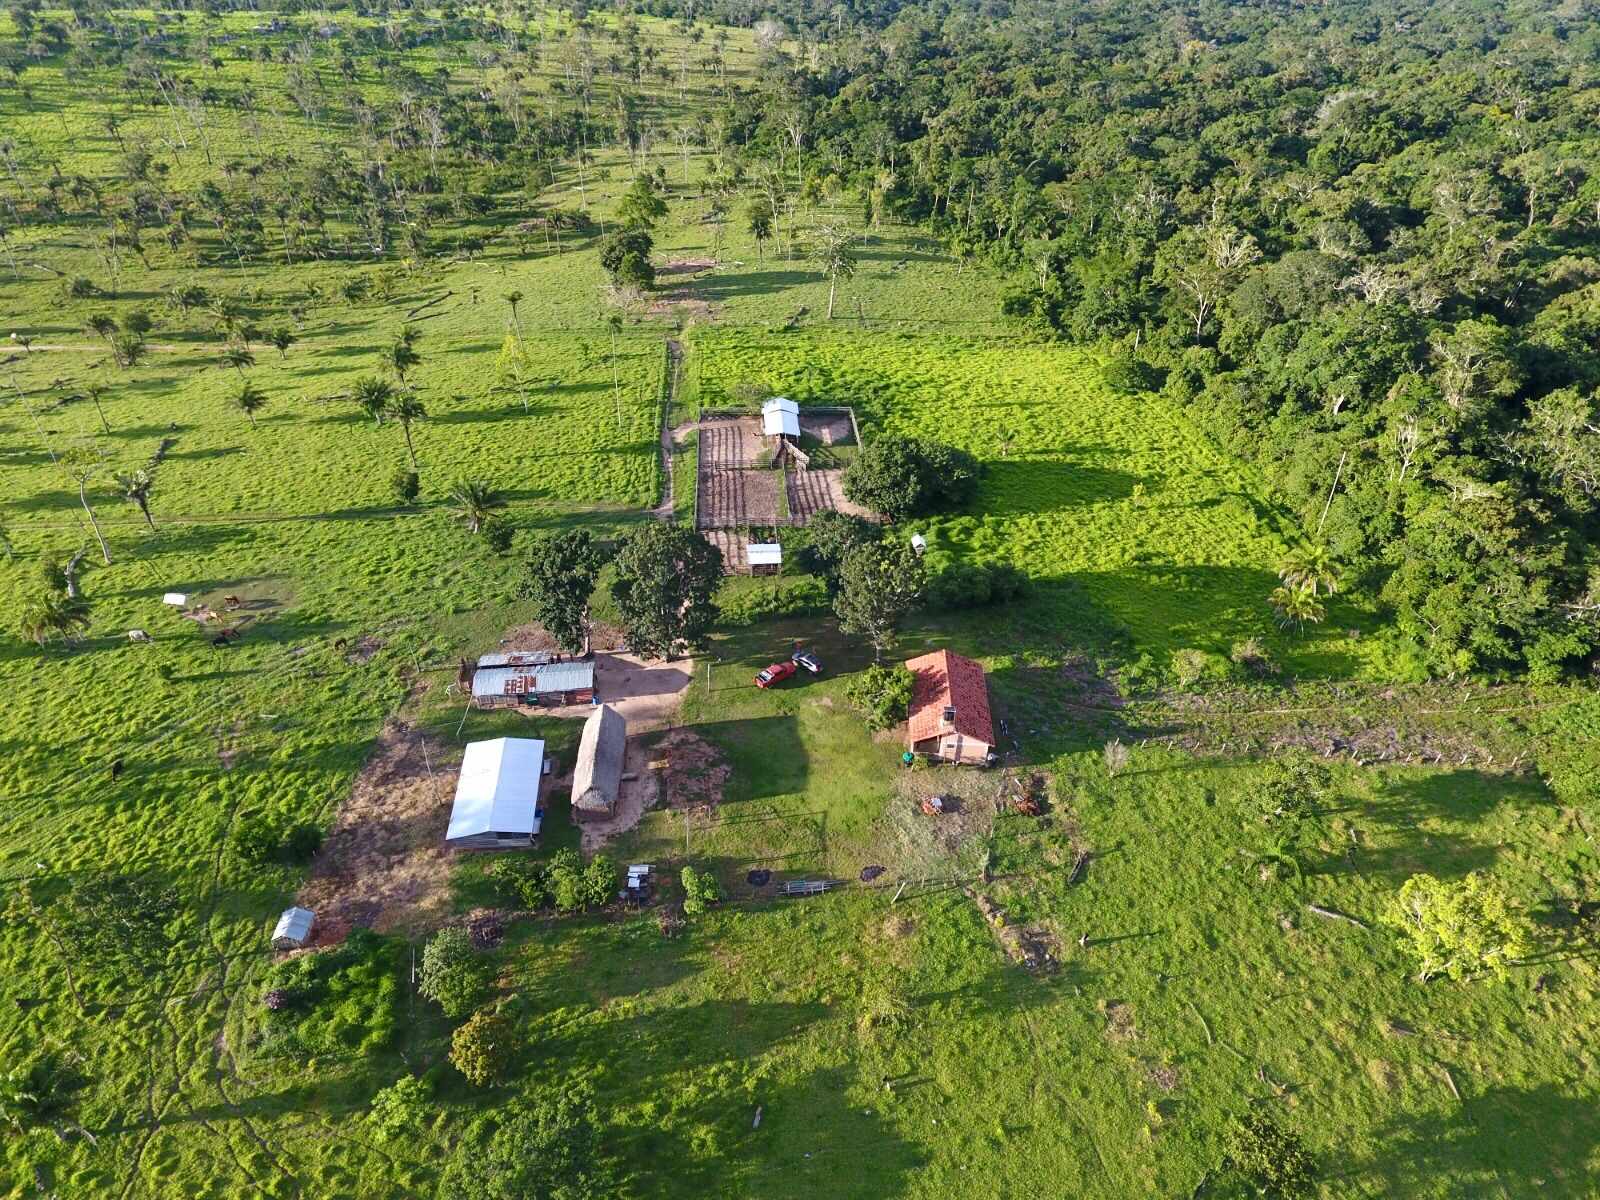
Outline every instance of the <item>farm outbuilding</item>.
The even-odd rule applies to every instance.
[[[561,661],[547,652],[496,654],[481,657],[472,672],[471,689],[474,705],[479,708],[491,708],[536,705],[554,707],[594,702],[594,662],[578,660]]]
[[[781,543],[748,543],[745,548],[747,561],[751,575],[778,575],[781,571],[783,558]]]
[[[526,846],[540,833],[543,812],[538,800],[545,771],[544,741],[539,739],[501,738],[466,745],[446,837],[446,845],[461,849],[490,849]]]
[[[767,437],[777,437],[798,440],[800,436],[799,407],[795,402],[783,397],[772,397],[762,407],[763,435]]]
[[[979,663],[944,649],[908,661],[904,664],[915,675],[907,731],[907,747],[914,753],[951,763],[988,764],[994,751],[995,739],[984,670]]]
[[[292,906],[284,911],[277,922],[272,938],[272,949],[283,951],[303,948],[309,941],[315,922],[315,917],[313,911],[297,906]]]
[[[593,712],[585,722],[578,749],[572,788],[572,812],[576,821],[607,819],[615,815],[620,789],[626,745],[626,721],[615,709],[603,704]]]

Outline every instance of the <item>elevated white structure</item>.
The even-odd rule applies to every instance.
[[[783,397],[772,397],[762,407],[763,427],[763,435],[770,437],[782,436],[797,439],[801,436],[798,418],[799,408],[795,402]]]

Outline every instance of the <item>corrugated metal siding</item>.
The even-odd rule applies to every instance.
[[[594,684],[594,666],[592,662],[573,661],[538,667],[536,689],[540,692],[562,692],[592,689]]]

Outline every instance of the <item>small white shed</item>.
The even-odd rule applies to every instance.
[[[801,435],[798,418],[799,408],[796,402],[783,397],[773,397],[764,404],[762,410],[764,437],[785,437],[797,440]]]
[[[272,945],[275,950],[289,950],[303,948],[309,941],[314,926],[315,918],[313,911],[297,906],[292,906],[283,912],[275,928],[272,939]]]
[[[779,573],[782,565],[782,546],[778,543],[748,543],[746,547],[746,560],[752,574],[759,575],[774,575]]]

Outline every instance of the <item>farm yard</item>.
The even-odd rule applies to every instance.
[[[1163,390],[1118,380],[1116,345],[1052,337],[1001,316],[1006,274],[950,233],[836,180],[813,137],[729,116],[820,44],[739,25],[537,8],[508,13],[102,11],[64,40],[22,29],[72,17],[19,5],[0,15],[0,48],[18,68],[0,97],[0,611],[0,876],[8,901],[0,931],[1,1197],[481,1197],[463,1180],[519,1121],[587,1149],[590,1197],[1234,1196],[1232,1129],[1259,1112],[1306,1149],[1315,1197],[1593,1196],[1600,1172],[1590,750],[1600,714],[1587,679],[1430,675],[1375,588],[1312,589],[1325,618],[1292,623],[1268,599],[1314,522]],[[471,666],[485,655],[548,650],[593,663],[593,694],[627,721],[617,811],[579,826],[571,797],[588,703],[471,705]],[[906,762],[905,694],[880,721],[873,690],[902,661],[945,648],[981,662],[999,739],[995,770]],[[1421,982],[1395,898],[1420,874],[1497,880],[1524,932],[1509,970]],[[504,737],[543,741],[542,833],[511,852],[455,852],[443,841],[466,745]],[[971,494],[888,520],[853,498],[861,462],[902,437],[972,456]],[[850,605],[852,549],[829,561],[812,528],[824,513],[926,587],[883,636]],[[699,533],[723,554],[704,630],[663,638],[629,583],[677,621],[696,611]],[[586,580],[576,646],[540,617],[542,561]],[[655,198],[649,284],[628,283],[608,257],[638,206]],[[799,433],[777,466],[752,395],[796,400]],[[274,952],[269,935],[291,903],[316,912],[308,951]],[[964,572],[1006,570],[1015,590],[944,601]],[[743,576],[748,541],[782,545],[777,575]],[[848,225],[848,270],[816,249]],[[618,895],[628,865],[650,865],[649,887]],[[36,623],[42,593],[65,623]]]

